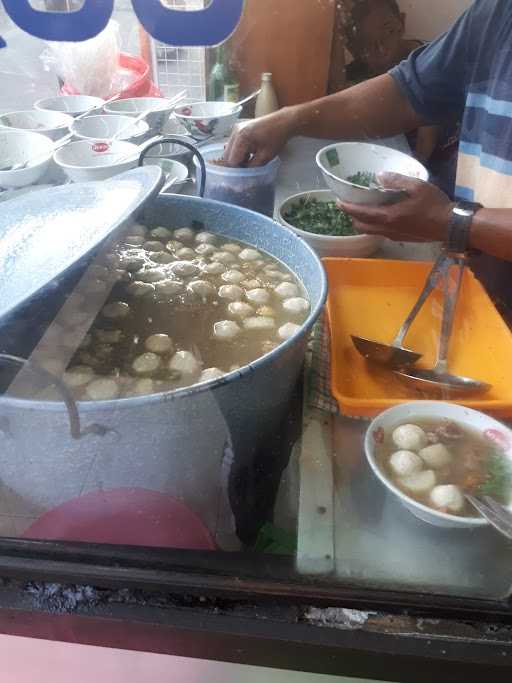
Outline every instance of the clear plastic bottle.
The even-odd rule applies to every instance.
[[[272,73],[263,73],[261,81],[261,91],[257,98],[255,108],[255,118],[260,117],[276,111],[279,109],[279,104],[272,80]]]

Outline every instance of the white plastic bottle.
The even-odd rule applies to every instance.
[[[261,83],[261,91],[257,98],[255,108],[255,117],[257,118],[269,114],[278,110],[279,109],[279,105],[276,93],[272,81],[272,73],[263,73]]]

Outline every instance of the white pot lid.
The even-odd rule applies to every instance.
[[[28,300],[52,281],[97,247],[160,190],[163,180],[161,168],[153,165],[127,171],[109,180],[71,184],[40,191],[14,198],[3,203],[0,215],[0,319]]]

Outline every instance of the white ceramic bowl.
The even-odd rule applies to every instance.
[[[109,114],[116,114],[132,116],[137,116],[146,111],[148,112],[144,119],[148,124],[150,128],[158,131],[162,130],[169,118],[175,106],[166,98],[150,97],[141,97],[116,100],[105,105],[104,111]]]
[[[315,190],[296,194],[285,200],[279,207],[278,216],[280,222],[285,226],[291,229],[309,244],[321,258],[328,257],[341,257],[364,258],[370,256],[376,252],[384,241],[384,237],[364,234],[349,236],[334,236],[320,235],[305,231],[296,227],[285,219],[284,215],[291,207],[302,199],[315,199],[320,202],[329,202],[336,201],[336,196],[329,190]]]
[[[392,172],[427,181],[429,176],[427,169],[419,162],[411,156],[387,147],[370,143],[354,142],[343,142],[329,145],[320,150],[316,157],[316,161],[323,174],[326,183],[339,199],[350,202],[368,205],[381,205],[391,203],[400,199],[401,191],[371,189],[348,182],[346,178],[361,172],[368,172],[374,174],[382,172]]]
[[[225,137],[229,135],[241,113],[243,107],[227,102],[199,102],[197,103],[191,103],[177,107],[174,112],[174,116],[185,128],[192,137],[197,140],[203,140],[213,137]]]
[[[101,111],[104,100],[98,97],[79,95],[64,95],[38,100],[34,105],[35,109],[41,111],[53,111],[65,113],[73,117],[83,114],[88,111],[93,107],[98,107],[97,111]]]
[[[174,176],[177,180],[173,184],[166,192],[174,194],[177,194],[181,192],[185,186],[189,178],[189,174],[187,166],[177,161],[170,159],[151,159],[151,158],[144,161],[144,166],[149,165],[156,165],[161,168],[165,176],[164,185],[168,183]]]
[[[29,110],[27,111],[19,111],[7,113],[0,116],[0,128],[7,129],[28,131],[42,134],[53,140],[57,140],[67,134],[70,126],[73,122],[73,117],[60,112]]]
[[[52,141],[44,135],[26,131],[1,129],[0,134],[0,167],[18,164],[33,161],[26,169],[0,171],[0,188],[21,188],[36,183],[44,174],[47,170],[51,160],[54,146]]]
[[[433,401],[418,401],[401,404],[386,410],[372,421],[365,436],[365,449],[367,460],[374,473],[387,489],[392,492],[409,511],[418,518],[432,525],[444,528],[471,529],[488,525],[487,521],[481,517],[470,518],[447,514],[435,510],[414,500],[393,484],[386,473],[382,470],[376,457],[376,450],[382,430],[387,434],[401,424],[423,418],[445,418],[489,436],[490,446],[494,440],[506,447],[505,453],[508,458],[512,458],[512,431],[496,420],[480,412],[455,404]],[[507,506],[512,512],[512,489]]]
[[[57,165],[62,168],[70,179],[75,182],[82,182],[107,179],[129,169],[137,167],[140,149],[135,145],[124,141],[115,141],[108,143],[86,140],[80,140],[66,145],[54,153],[54,160]]]
[[[70,129],[77,139],[100,140],[107,141],[111,140],[113,136],[127,126],[133,121],[133,117],[120,115],[93,115],[72,122]],[[140,143],[148,133],[149,127],[147,123],[142,120],[125,129],[120,135],[119,140]]]
[[[165,123],[161,131],[163,135],[171,135],[186,136],[190,140],[190,135],[189,137],[185,128],[176,118],[173,113]]]
[[[192,161],[192,152],[187,148],[177,144],[166,143],[154,147],[151,153],[155,155],[159,154],[184,164],[190,169],[190,165]],[[184,127],[172,115],[169,120],[164,124],[161,133],[165,138],[170,136],[189,143],[198,146],[198,143],[188,135]]]

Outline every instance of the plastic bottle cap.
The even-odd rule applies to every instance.
[[[272,74],[271,72],[267,72],[262,74],[262,81],[271,81],[272,79]]]

